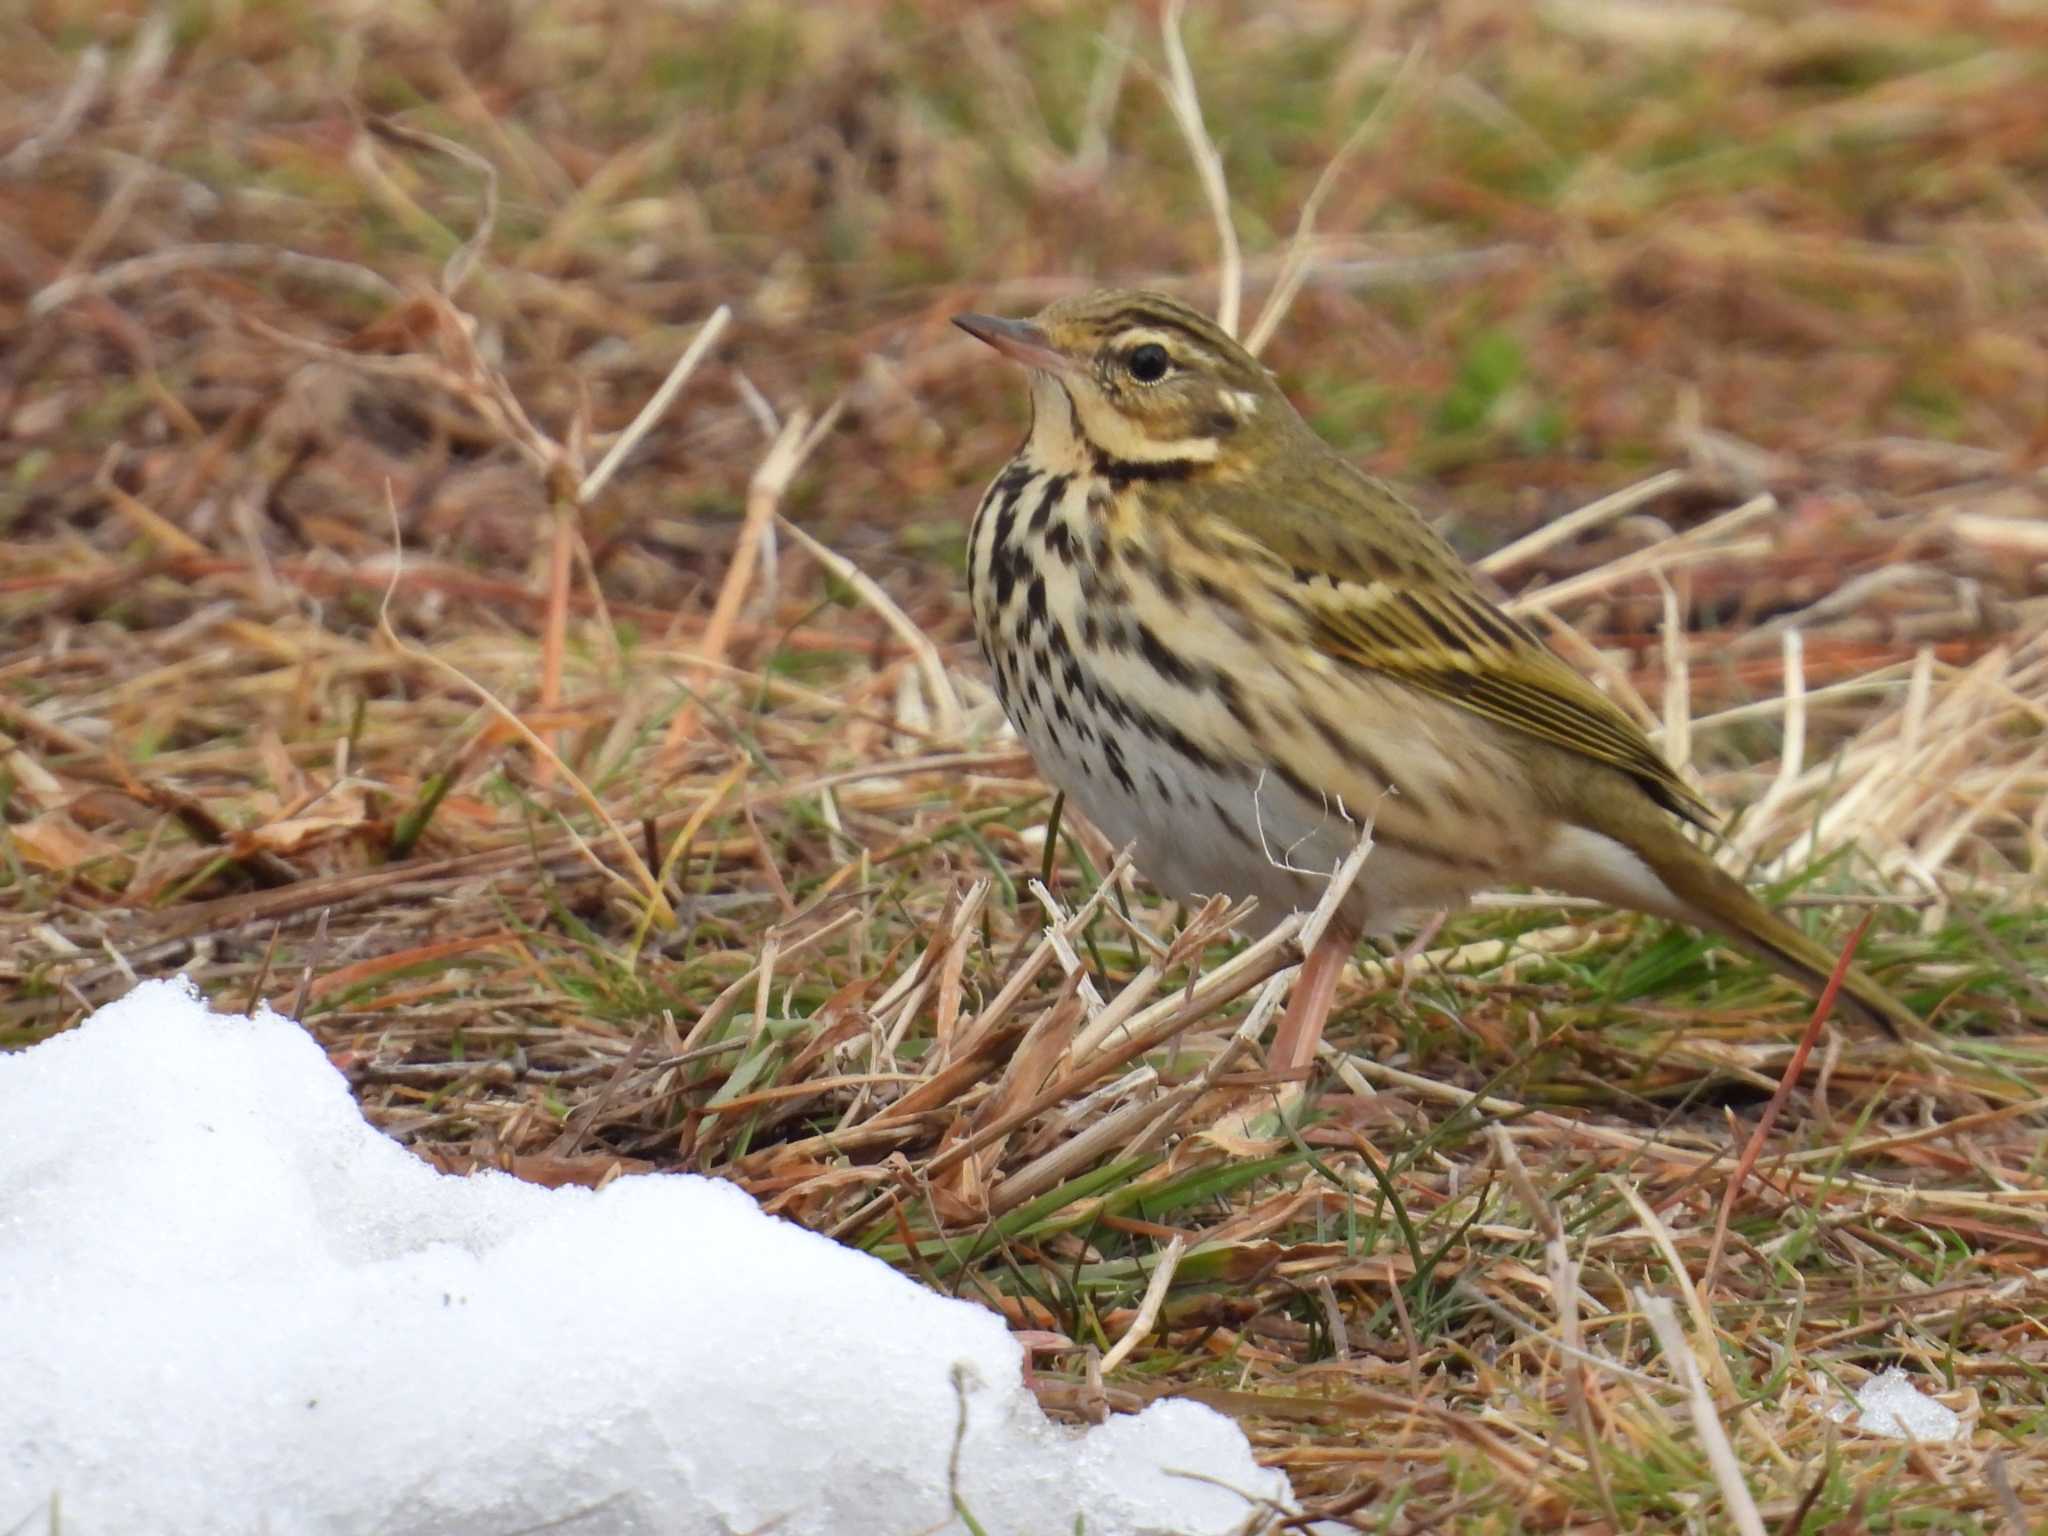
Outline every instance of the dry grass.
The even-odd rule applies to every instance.
[[[175,19],[43,0],[0,60],[0,625],[0,1043],[42,1039],[147,975],[185,970],[224,1007],[278,998],[325,1041],[376,1122],[438,1162],[566,1182],[649,1168],[699,1168],[1014,1321],[1049,1408],[1088,1417],[1180,1392],[1234,1413],[1311,1507],[1369,1530],[2021,1531],[2048,1516],[2048,1170],[2041,1157],[2048,1007],[2048,26],[2021,8],[1592,5],[1198,9],[1183,79],[1151,23],[1108,11],[923,7],[187,7]],[[1266,352],[1318,424],[1364,463],[1417,483],[1451,534],[1733,810],[1731,851],[1834,938],[1869,915],[1861,956],[1937,1023],[1938,1052],[1805,1031],[1807,1000],[1694,936],[1595,908],[1505,896],[1351,978],[1317,1087],[1298,1102],[1259,1076],[1258,1037],[1297,953],[1292,928],[1244,949],[1221,911],[1168,912],[1072,822],[1046,847],[1047,800],[970,657],[958,572],[966,512],[1017,431],[1019,390],[943,322],[957,308],[1022,310],[1100,276],[1219,291],[1217,205],[1228,209],[1248,318],[1298,288]],[[1833,1426],[1826,1404],[1891,1363],[1942,1391],[1970,1426],[1955,1446],[1903,1448]],[[1192,169],[1163,88],[1195,84],[1229,190]],[[1737,1163],[1782,1079],[1754,1172]]]

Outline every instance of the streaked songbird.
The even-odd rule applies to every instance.
[[[1310,907],[1369,824],[1373,845],[1339,916],[1303,965],[1269,1056],[1274,1071],[1299,1074],[1312,1061],[1344,962],[1360,939],[1464,903],[1477,889],[1522,882],[1664,916],[1716,932],[1812,988],[1833,969],[1828,952],[1762,904],[1679,829],[1711,814],[1625,713],[1481,592],[1457,555],[1392,488],[1341,458],[1294,410],[1268,371],[1214,322],[1158,293],[1114,290],[1055,303],[1029,322],[963,314],[954,323],[1030,371],[1032,423],[1024,443],[982,498],[970,532],[969,587],[977,634],[1005,709],[1045,772],[1114,845],[1134,844],[1137,868],[1171,897],[1257,897],[1256,922]],[[1860,968],[1847,974],[1844,1005],[1904,1037],[1926,1027]]]

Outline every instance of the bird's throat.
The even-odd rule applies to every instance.
[[[1090,446],[1082,431],[1080,416],[1066,388],[1050,373],[1039,371],[1031,375],[1032,422],[1022,457],[1045,472],[1075,475],[1086,473],[1091,469]]]
[[[1033,374],[1033,422],[1026,453],[1035,463],[1061,474],[1096,476],[1118,485],[1140,480],[1182,480],[1198,474],[1215,464],[1221,444],[1212,437],[1163,440],[1152,436],[1108,401],[1091,395],[1084,386],[1072,385],[1044,371]]]

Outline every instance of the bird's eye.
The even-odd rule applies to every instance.
[[[1145,343],[1132,350],[1126,360],[1126,368],[1132,378],[1142,383],[1154,383],[1165,377],[1171,366],[1171,358],[1166,348],[1158,343]]]

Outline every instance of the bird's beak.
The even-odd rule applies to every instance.
[[[954,324],[1009,358],[1031,368],[1054,373],[1071,372],[1073,363],[1054,347],[1044,331],[1030,322],[1006,319],[977,313],[967,313],[953,317]]]

